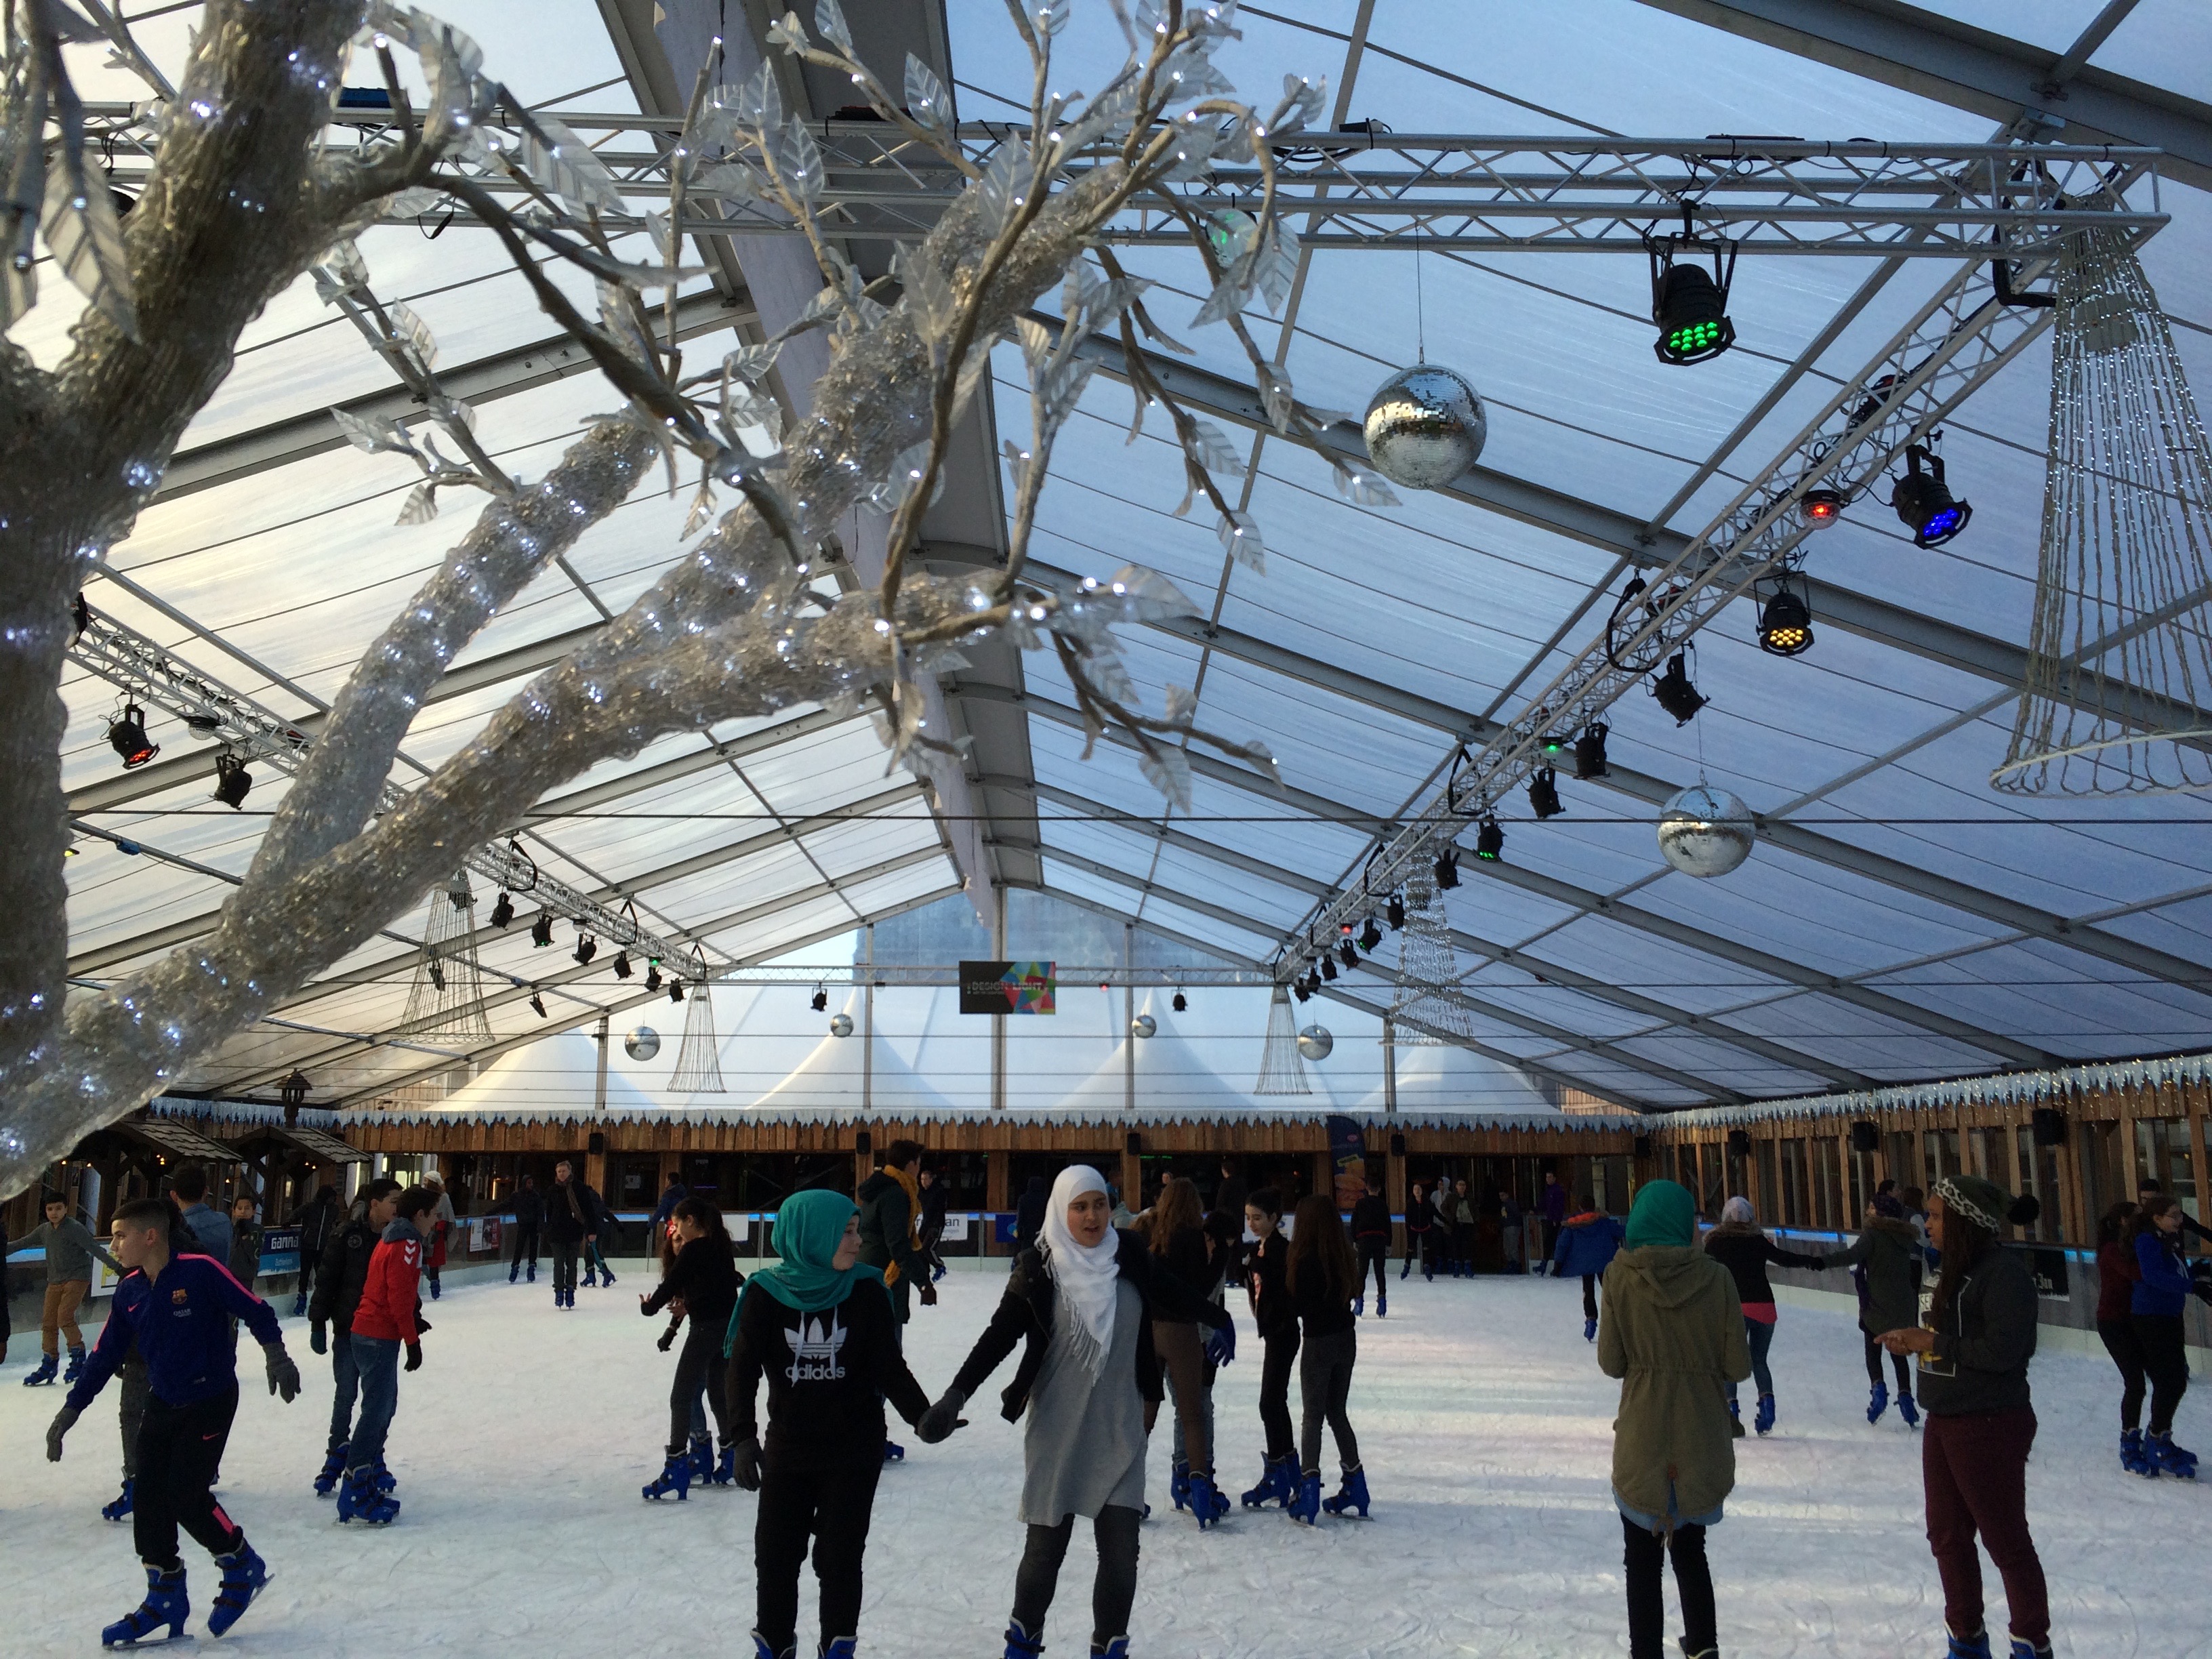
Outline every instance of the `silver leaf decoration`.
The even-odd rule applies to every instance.
[[[1118,569],[1104,586],[1119,600],[1121,614],[1125,620],[1145,622],[1201,614],[1189,599],[1169,579],[1148,568],[1132,563]]]
[[[902,249],[897,272],[905,292],[905,303],[919,337],[933,346],[946,342],[955,329],[960,309],[951,285],[932,260],[918,249]]]
[[[139,337],[131,276],[119,226],[105,179],[87,179],[80,155],[72,168],[65,151],[63,166],[52,168],[46,178],[43,227],[46,240],[64,273],[98,311],[132,341]]]
[[[1192,805],[1190,769],[1188,758],[1182,749],[1162,744],[1139,757],[1139,773],[1176,808],[1188,811]]]
[[[410,307],[402,302],[391,306],[388,313],[400,349],[411,357],[420,369],[426,374],[434,368],[439,354],[437,343],[428,324]]]
[[[908,113],[922,126],[940,131],[951,131],[952,106],[945,88],[931,69],[917,57],[909,52],[906,60],[904,77],[905,101]]]
[[[1188,325],[1194,328],[1205,326],[1241,312],[1249,302],[1251,292],[1249,261],[1240,259],[1227,270]]]
[[[428,522],[436,517],[438,510],[435,496],[435,484],[423,483],[416,485],[410,493],[400,514],[395,523],[398,526],[414,526]]]
[[[1242,459],[1220,428],[1202,419],[1194,419],[1185,447],[1193,459],[1208,471],[1231,477],[1242,477],[1245,471]]]
[[[1194,690],[1170,684],[1165,688],[1164,716],[1169,723],[1180,726],[1186,724],[1195,716],[1198,701]]]
[[[979,185],[984,210],[981,228],[985,235],[994,236],[1004,226],[1011,210],[1028,185],[1030,171],[1030,151],[1018,137],[1009,136],[995,151]]]
[[[1300,247],[1297,234],[1288,224],[1278,219],[1272,222],[1255,263],[1253,276],[1272,313],[1279,314],[1290,295],[1295,279]]]
[[[620,211],[623,198],[610,172],[587,143],[557,118],[540,114],[531,118],[538,132],[525,130],[520,152],[523,170],[548,193],[558,198],[573,211],[582,216],[594,208],[607,211]],[[550,143],[540,143],[539,132]]]
[[[780,94],[770,64],[763,63],[757,72],[738,88],[732,111],[740,123],[763,133],[781,128],[783,118]]]
[[[1266,574],[1265,551],[1258,526],[1249,514],[1239,511],[1217,520],[1217,534],[1224,550],[1235,562],[1261,575]]]
[[[817,0],[815,15],[816,28],[821,35],[848,58],[855,55],[854,40],[837,0]]]
[[[1334,468],[1334,480],[1339,492],[1354,504],[1364,506],[1399,506],[1399,499],[1386,483],[1377,475],[1339,463]]]
[[[825,182],[823,157],[817,143],[802,118],[794,115],[785,129],[779,149],[779,164],[787,186],[804,202],[811,203],[819,198]]]
[[[1109,700],[1124,708],[1133,707],[1137,699],[1136,689],[1125,664],[1117,653],[1107,649],[1093,651],[1085,664],[1085,672],[1097,691]]]
[[[725,375],[757,384],[772,369],[781,348],[781,341],[743,346],[727,354],[724,359],[722,367]]]
[[[1025,316],[1017,319],[1017,331],[1025,360],[1033,374],[1052,352],[1054,342],[1050,332],[1042,324]]]
[[[328,410],[332,419],[353,446],[368,453],[384,452],[415,454],[415,446],[403,426],[385,417],[359,416],[342,409],[334,407]]]

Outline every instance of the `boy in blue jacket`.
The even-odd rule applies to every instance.
[[[1554,1276],[1581,1276],[1586,1341],[1595,1341],[1598,1314],[1596,1283],[1621,1247],[1625,1229],[1620,1218],[1598,1212],[1590,1193],[1578,1194],[1574,1214],[1567,1218],[1558,1231],[1553,1268]]]
[[[148,1367],[149,1394],[138,1437],[133,1535],[149,1580],[143,1606],[102,1631],[103,1646],[137,1643],[167,1625],[170,1639],[180,1636],[190,1609],[176,1534],[180,1525],[214,1555],[224,1575],[207,1623],[211,1636],[227,1632],[266,1583],[267,1568],[210,1491],[237,1407],[239,1393],[231,1319],[241,1321],[263,1346],[270,1389],[289,1403],[300,1391],[300,1373],[286,1352],[274,1311],[213,1257],[189,1251],[172,1253],[168,1206],[156,1198],[119,1206],[112,1221],[113,1250],[129,1273],[117,1285],[110,1316],[82,1374],[46,1434],[49,1461],[60,1461],[64,1436],[121,1364],[133,1341]]]

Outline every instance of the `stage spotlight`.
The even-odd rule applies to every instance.
[[[684,983],[679,977],[672,979],[669,983],[669,1000],[672,1003],[681,1003],[684,999]]]
[[[1188,1000],[1183,992],[1179,989],[1174,993],[1171,1001],[1171,1009],[1177,1013],[1188,1012]]]
[[[1547,766],[1539,769],[1531,779],[1527,793],[1532,810],[1539,821],[1562,814],[1565,809],[1557,790],[1555,771],[1552,767]]]
[[[144,726],[144,712],[141,705],[129,702],[112,720],[107,732],[108,741],[121,759],[125,770],[135,769],[154,759],[161,750],[149,740]]]
[[[626,950],[619,950],[612,965],[614,973],[618,979],[626,980],[631,977],[634,972],[634,967]]]
[[[1704,245],[1680,239],[1647,244],[1651,257],[1653,289],[1652,319],[1660,330],[1653,349],[1662,362],[1678,366],[1708,361],[1729,349],[1736,336],[1726,313],[1735,259],[1734,248],[1728,249],[1726,269],[1722,264],[1723,246],[1713,246],[1714,268],[1711,275],[1696,263],[1675,263],[1678,253],[1701,250]]]
[[[1386,920],[1389,927],[1394,931],[1402,930],[1406,924],[1407,912],[1402,895],[1393,893],[1387,902],[1385,908]]]
[[[1943,544],[1964,530],[1971,519],[1972,506],[1954,499],[1946,484],[1944,462],[1924,446],[1917,444],[1906,447],[1907,474],[1895,484],[1891,502],[1900,520],[1913,531],[1916,545],[1927,549]]]
[[[1576,778],[1585,781],[1603,778],[1610,775],[1605,749],[1610,728],[1601,723],[1594,723],[1584,729],[1575,743]]]
[[[1382,933],[1374,917],[1369,916],[1358,937],[1358,944],[1363,951],[1371,955],[1382,940]]]
[[[1479,828],[1475,854],[1478,860],[1489,862],[1501,861],[1505,833],[1494,817],[1486,817]]]
[[[490,913],[490,920],[495,927],[503,929],[510,925],[515,915],[515,908],[509,893],[501,889]]]
[[[1758,627],[1758,638],[1761,649],[1767,653],[1787,657],[1797,656],[1811,647],[1814,638],[1809,610],[1802,598],[1784,582],[1762,607]]]
[[[1434,869],[1435,883],[1439,890],[1455,889],[1459,884],[1456,847],[1447,847],[1435,860]]]
[[[1319,965],[1322,976],[1324,980],[1333,982],[1338,976],[1334,959],[1325,955],[1320,959]]]
[[[216,759],[216,780],[213,799],[236,810],[240,807],[252,786],[252,775],[242,762],[233,753],[225,751]]]
[[[534,993],[529,1000],[529,1005],[541,1018],[547,1018],[547,1011],[541,994]]]
[[[428,976],[435,990],[443,991],[446,988],[446,977],[441,966],[436,960],[431,960],[426,965]]]
[[[580,965],[588,965],[596,955],[599,948],[597,939],[589,933],[584,933],[580,938],[574,953],[574,958]]]
[[[1292,982],[1291,988],[1297,1001],[1302,1004],[1309,1000],[1311,994],[1306,977],[1301,976]]]
[[[554,920],[550,911],[541,910],[530,932],[534,949],[550,947],[553,942]]]
[[[1352,940],[1347,939],[1341,942],[1339,950],[1339,955],[1346,969],[1357,968],[1359,962],[1358,952]]]
[[[1818,528],[1831,525],[1839,520],[1847,499],[1839,492],[1826,489],[1814,489],[1806,492],[1800,501],[1800,511],[1808,526]]]
[[[828,1005],[828,998],[825,987],[818,984],[811,995],[811,1008],[817,1013],[826,1012]]]
[[[649,993],[656,993],[661,988],[662,978],[657,962],[649,962],[648,970],[645,980],[645,988]]]
[[[1708,702],[1689,680],[1686,652],[1676,652],[1668,660],[1667,667],[1655,684],[1652,693],[1663,709],[1676,719],[1678,726],[1686,725]]]

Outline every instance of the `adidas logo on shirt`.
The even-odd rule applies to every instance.
[[[785,1375],[792,1383],[842,1380],[846,1374],[839,1356],[848,1334],[832,1309],[821,1321],[802,1316],[799,1328],[785,1331],[785,1336],[793,1351],[793,1360]]]

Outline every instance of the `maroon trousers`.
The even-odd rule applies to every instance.
[[[2038,1425],[2033,1408],[2026,1406],[1996,1413],[1928,1416],[1923,1437],[1923,1463],[1928,1535],[1944,1589],[1946,1620],[1953,1634],[1970,1638],[1984,1628],[1983,1577],[1975,1545],[1978,1533],[2004,1584],[2011,1635],[2040,1647],[2047,1641],[2051,1623],[2045,1580],[2026,1520],[2024,1470]]]

